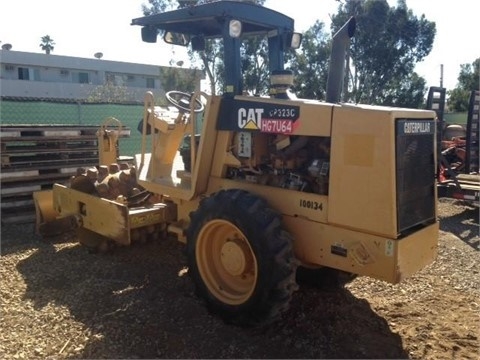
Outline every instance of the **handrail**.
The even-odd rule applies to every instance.
[[[144,98],[144,111],[142,125],[142,133],[141,150],[140,163],[138,166],[138,172],[140,172],[143,167],[145,162],[146,146],[147,127],[148,119],[149,114],[153,111],[153,94],[151,91],[147,91]]]
[[[195,139],[196,131],[196,126],[198,114],[201,114],[194,111],[195,107],[196,99],[202,97],[202,96],[206,99],[208,104],[209,95],[207,93],[200,90],[196,90],[193,94],[191,98],[190,105],[190,118],[191,130],[190,139],[191,145],[190,143],[191,153],[191,166],[190,171],[192,174],[195,168],[196,158],[196,143]],[[205,105],[205,110],[208,108]],[[205,111],[203,113],[205,117]]]

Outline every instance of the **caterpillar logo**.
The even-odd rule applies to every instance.
[[[241,108],[238,111],[238,127],[242,129],[257,130],[261,129],[262,115],[264,113],[264,109],[260,108],[253,108],[249,109]]]
[[[268,117],[262,117],[266,109],[260,108],[238,108],[238,128],[245,130],[260,130],[261,132],[274,133],[291,134],[293,131],[293,121],[289,118],[278,118],[282,112],[276,109],[272,110],[268,113]],[[285,111],[284,109],[283,114],[289,114],[294,112],[292,111]]]
[[[404,132],[405,134],[412,133],[429,133],[430,131],[430,123],[428,122],[405,122],[404,125]]]
[[[407,135],[407,136],[414,135],[435,134],[435,125],[434,121],[430,120],[422,120],[418,121],[418,120],[409,119],[407,120],[399,120],[397,123],[397,133],[402,136]]]

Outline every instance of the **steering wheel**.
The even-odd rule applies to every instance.
[[[192,97],[192,94],[185,93],[180,91],[170,91],[166,93],[166,98],[173,106],[177,107],[180,111],[187,112],[187,113],[191,111],[190,105]],[[204,111],[204,106],[200,99],[196,97],[194,107],[194,112],[197,113]]]

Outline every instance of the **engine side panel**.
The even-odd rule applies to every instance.
[[[331,161],[329,222],[336,225],[395,238],[397,234],[395,207],[395,168],[394,125],[390,113],[364,110],[354,107],[336,107],[334,111],[334,115],[332,127],[332,142]]]
[[[405,109],[347,106],[335,107],[332,124],[331,153],[331,162],[328,222],[334,225],[396,239],[416,225],[434,222],[436,202],[435,183],[435,156],[433,115],[429,112],[409,111]],[[398,130],[406,126],[419,131],[428,129],[428,133],[402,133]],[[414,218],[407,218],[421,208],[421,214]]]

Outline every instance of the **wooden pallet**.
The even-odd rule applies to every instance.
[[[1,223],[18,223],[35,221],[35,208],[32,196],[35,191],[51,189],[54,183],[67,184],[71,176],[75,174],[78,168],[87,168],[99,165],[98,139],[96,134],[100,127],[96,126],[59,125],[0,125],[1,165],[0,179],[1,213]],[[130,130],[124,127],[119,137],[126,137],[130,136]]]

